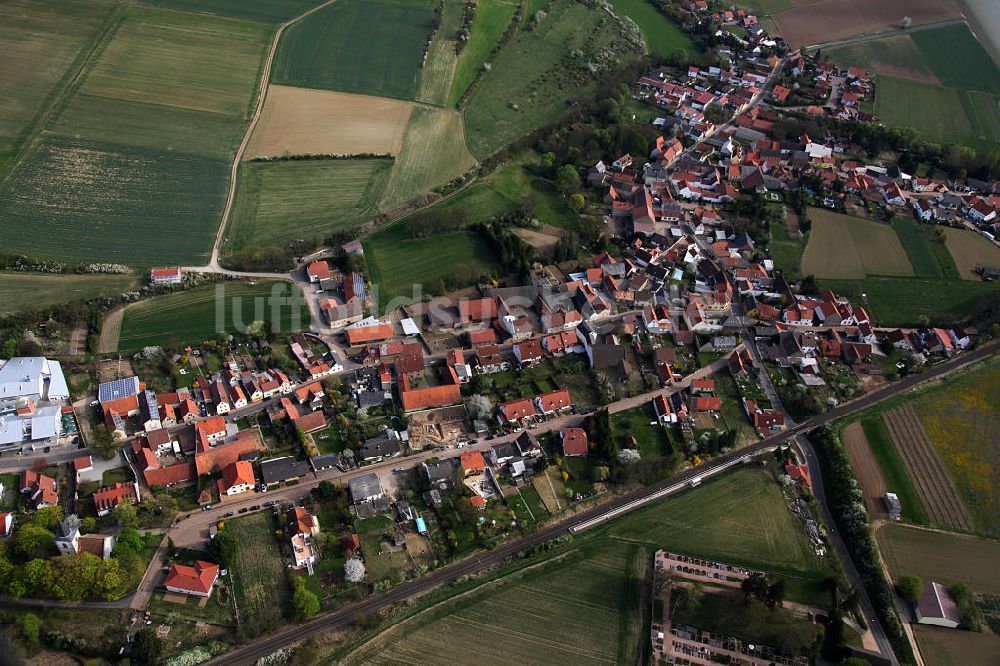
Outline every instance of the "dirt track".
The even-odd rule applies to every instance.
[[[899,453],[933,523],[940,526],[969,530],[973,529],[972,520],[961,501],[944,465],[912,407],[907,406],[887,412],[883,418],[890,432],[895,446]]]
[[[844,443],[865,497],[866,503],[873,516],[882,517],[888,516],[884,498],[888,489],[887,485],[875,460],[872,455],[865,433],[860,421],[855,421],[845,427],[842,434]]]
[[[119,307],[109,312],[106,316],[102,327],[97,350],[98,354],[107,354],[117,352],[124,311],[125,307]]]

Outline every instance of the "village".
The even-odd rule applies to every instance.
[[[880,159],[841,128],[875,121],[873,75],[794,50],[749,12],[684,1],[684,10],[720,24],[719,66],[653,69],[625,84],[633,101],[652,111],[656,138],[645,154],[608,155],[596,164],[575,165],[591,212],[597,211],[601,251],[578,252],[570,261],[535,261],[519,284],[507,276],[382,310],[378,283],[367,273],[362,242],[354,241],[306,256],[291,278],[308,307],[309,326],[280,334],[252,333],[103,359],[95,391],[73,395],[58,359],[19,355],[0,362],[0,461],[0,536],[7,541],[2,564],[41,571],[4,588],[9,598],[117,601],[166,637],[175,623],[241,628],[253,637],[284,623],[273,599],[289,601],[302,621],[530,534],[567,516],[683,473],[690,489],[702,483],[698,471],[728,456],[776,453],[770,476],[811,555],[829,562],[833,536],[818,514],[808,458],[796,446],[796,425],[971,354],[993,334],[964,323],[899,326],[883,320],[866,293],[843,293],[780,262],[768,238],[768,227],[793,210],[800,226],[821,209],[880,223],[907,216],[925,228],[968,230],[993,244],[1000,233],[1000,182],[916,176]],[[766,595],[770,580],[762,570],[660,549],[653,560],[649,646],[655,659],[671,663],[807,664],[807,641],[762,646],[700,625],[723,596],[741,594],[765,604],[777,620],[815,625],[830,611]],[[913,607],[920,623],[959,627],[958,605],[943,584],[930,581]],[[156,266],[149,271],[150,289],[181,290],[193,272],[181,266]],[[857,656],[877,658],[875,633],[851,621],[865,641]],[[60,587],[59,578],[87,566],[90,583]],[[890,521],[901,519],[896,487],[883,492]],[[1000,265],[975,266],[983,282],[1000,278]],[[796,127],[815,121],[821,134],[790,134]],[[688,605],[671,619],[678,598]]]

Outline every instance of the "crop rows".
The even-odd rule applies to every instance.
[[[923,504],[933,523],[965,530],[972,530],[972,521],[960,499],[943,463],[938,455],[912,407],[907,406],[886,413],[884,419],[891,432],[893,440],[921,497]]]

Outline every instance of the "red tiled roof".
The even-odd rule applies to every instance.
[[[317,410],[310,413],[292,419],[293,424],[296,428],[300,428],[307,433],[320,429],[326,426],[326,421],[325,416],[322,410]]]
[[[219,482],[220,492],[225,493],[234,486],[239,485],[246,485],[253,486],[256,482],[252,464],[246,461],[239,460],[226,466],[223,470],[222,478]]]
[[[562,443],[563,452],[565,456],[586,455],[588,451],[588,441],[586,432],[581,428],[563,428],[560,432]]]
[[[470,346],[474,346],[494,344],[497,340],[495,330],[491,327],[490,327],[476,331],[470,331],[468,332]]]
[[[218,565],[198,560],[193,566],[174,564],[171,568],[164,582],[165,587],[191,591],[204,594],[209,592],[218,575],[219,569]]]
[[[184,462],[165,467],[153,469],[148,469],[143,472],[144,477],[148,485],[153,486],[159,486],[169,484],[179,483],[196,479],[198,475],[196,469],[194,462]]]
[[[308,265],[307,270],[308,275],[312,278],[321,279],[327,279],[331,277],[331,271],[327,262],[322,260],[312,262]]]
[[[110,510],[127,499],[131,499],[138,503],[137,491],[133,482],[127,483],[117,483],[112,487],[102,488],[95,492],[94,497],[95,506],[99,512]]]
[[[470,474],[484,471],[485,467],[485,462],[480,450],[463,453],[460,458],[462,468],[465,474]]]
[[[692,409],[700,411],[719,411],[721,408],[721,399],[717,397],[697,397],[692,402]]]
[[[229,464],[239,459],[240,455],[256,450],[256,443],[249,431],[245,431],[240,433],[234,442],[218,446],[207,451],[195,453],[195,460],[196,476],[223,469]]]
[[[463,300],[459,302],[458,307],[459,315],[462,322],[467,322],[488,320],[497,316],[497,303],[495,298],[490,297],[471,300]]]
[[[389,324],[376,324],[378,325],[348,328],[347,333],[348,339],[351,345],[359,344],[387,339],[393,337],[393,327]]]
[[[572,402],[569,391],[565,389],[558,389],[558,390],[539,395],[535,398],[540,402],[542,412],[549,412],[565,408],[571,406]]]
[[[73,461],[74,470],[77,472],[92,467],[92,460],[90,455],[76,457]]]
[[[501,405],[500,408],[500,413],[506,421],[515,421],[535,414],[536,410],[532,400],[527,398],[523,398]]]

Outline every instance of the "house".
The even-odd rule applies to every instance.
[[[296,460],[288,455],[282,457],[265,460],[260,463],[260,470],[262,482],[268,486],[306,476],[309,472],[309,466],[306,462]]]
[[[119,504],[128,501],[133,502],[137,504],[141,502],[141,496],[138,486],[133,482],[122,483],[118,482],[113,486],[99,489],[94,495],[94,501],[98,516],[103,516],[107,515]]]
[[[497,303],[496,298],[490,297],[477,299],[462,300],[458,303],[459,323],[463,325],[468,325],[473,323],[490,321],[497,316]]]
[[[968,212],[969,216],[974,220],[978,222],[989,222],[995,219],[997,214],[995,209],[985,202],[982,198],[977,196],[972,198],[969,203]]]
[[[311,283],[318,283],[324,280],[330,279],[332,277],[332,273],[328,263],[324,260],[317,260],[307,265],[306,269],[306,273]]]
[[[20,483],[20,488],[21,492],[29,495],[31,500],[35,502],[35,509],[44,508],[58,505],[58,494],[55,479],[39,473],[29,470],[23,470],[21,474]]]
[[[811,487],[811,482],[808,465],[796,463],[790,460],[787,460],[784,465],[784,471],[791,479],[797,483],[801,483],[808,487]]]
[[[300,568],[312,565],[316,560],[312,544],[312,538],[320,533],[319,519],[310,513],[303,507],[295,507],[294,511],[289,512],[287,530],[291,543],[295,568]]]
[[[485,462],[480,451],[476,450],[461,454],[460,464],[465,476],[469,476],[481,474],[485,471]]]
[[[58,443],[55,438],[62,432],[63,404],[69,399],[69,392],[59,363],[42,357],[15,357],[4,362],[0,360],[0,446],[17,445],[33,450]]]
[[[199,421],[195,425],[195,437],[198,450],[205,450],[221,441],[225,438],[227,432],[225,420],[222,416],[215,416]]]
[[[543,358],[542,346],[537,338],[531,338],[514,344],[513,348],[513,352],[521,367],[530,367],[540,362]]]
[[[388,323],[384,323],[373,318],[361,321],[348,327],[346,331],[348,342],[352,346],[385,340],[394,337],[393,326]]]
[[[76,480],[79,481],[79,476],[81,472],[91,471],[93,467],[92,459],[90,455],[86,455],[78,457],[73,460],[73,467]]]
[[[785,423],[785,418],[782,412],[772,409],[762,409],[758,407],[756,400],[744,398],[743,403],[744,409],[755,429],[763,436],[767,431],[781,429]]]
[[[535,405],[540,413],[547,415],[559,412],[568,409],[572,407],[572,402],[569,391],[565,389],[559,389],[548,393],[537,395],[534,400]]]
[[[398,455],[402,449],[402,439],[400,433],[391,427],[386,426],[381,433],[365,441],[358,453],[363,461],[378,460]]]
[[[150,273],[150,283],[155,286],[175,284],[179,284],[183,282],[183,273],[180,267],[169,267],[165,268],[153,268]]]
[[[370,473],[351,478],[348,483],[349,493],[353,504],[357,505],[365,503],[371,503],[376,501],[385,497],[384,493],[377,475],[373,473]]]
[[[583,456],[588,454],[588,439],[586,431],[580,427],[562,428],[559,433],[562,446],[563,455],[567,457]]]
[[[960,612],[954,599],[948,589],[937,582],[927,581],[924,585],[924,591],[915,607],[915,612],[918,623],[953,628],[957,628],[961,622]]]
[[[218,486],[220,497],[225,496],[231,496],[250,491],[256,486],[256,481],[252,464],[244,460],[237,460],[223,468],[222,477],[218,482]]]
[[[209,598],[219,574],[219,565],[199,560],[192,566],[173,564],[168,573],[164,582],[164,586],[169,592]]]
[[[532,416],[536,414],[535,406],[531,399],[527,398],[522,398],[501,405],[498,411],[498,421],[501,423],[515,423]]]
[[[921,198],[913,199],[913,208],[917,217],[923,221],[931,221],[935,218],[934,208],[927,199]]]
[[[671,404],[668,395],[662,394],[654,397],[653,402],[654,411],[660,424],[665,425],[674,424],[678,423],[679,417],[678,413]]]

